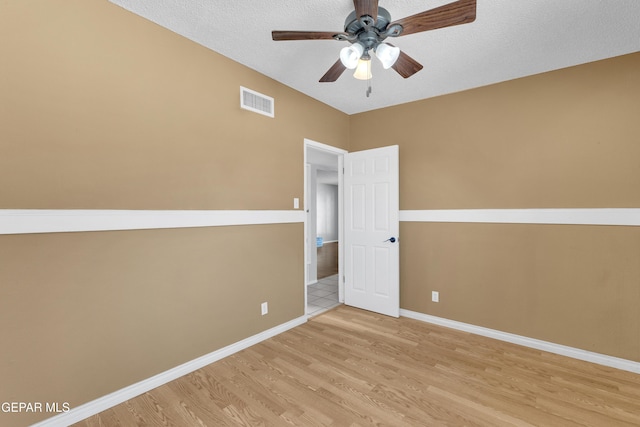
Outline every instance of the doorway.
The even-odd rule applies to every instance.
[[[318,254],[317,246],[320,241],[318,237],[317,184],[319,170],[338,170],[338,266],[337,285],[338,300],[335,304],[341,303],[395,317],[399,315],[399,157],[397,145],[364,150],[351,153],[341,149],[305,139],[304,146],[304,203],[305,215],[304,228],[305,242],[304,246],[305,272],[305,311],[308,316],[328,309],[311,303],[325,297],[314,292],[310,298],[309,287],[319,283],[317,272]]]
[[[344,301],[342,278],[342,173],[342,156],[347,151],[306,139],[304,143],[305,173],[305,194],[304,198],[305,220],[305,303],[307,316],[317,315],[335,306]]]

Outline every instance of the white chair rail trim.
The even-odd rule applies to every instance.
[[[407,222],[446,222],[469,223],[507,223],[530,224],[589,225],[640,226],[640,208],[560,208],[556,209],[464,209],[442,210],[406,210],[400,211],[400,221]]]
[[[149,229],[182,228],[244,225],[291,223],[304,223],[304,212],[300,210],[0,210],[0,234],[54,233],[62,232],[102,231]]]
[[[305,214],[303,210],[58,210],[24,209],[22,210],[0,210],[0,234],[16,234],[151,229],[225,226],[290,223],[304,223]],[[443,210],[401,210],[399,217],[401,222],[493,223],[584,225],[630,226],[640,226],[640,208],[579,208],[577,209],[465,209]]]

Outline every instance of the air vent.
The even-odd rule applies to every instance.
[[[240,98],[241,108],[261,114],[274,118],[274,100],[273,98],[243,87],[240,87]]]

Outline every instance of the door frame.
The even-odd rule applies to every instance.
[[[344,273],[343,269],[344,253],[343,249],[344,239],[344,235],[343,186],[344,176],[342,172],[343,168],[343,157],[347,150],[342,149],[304,138],[304,160],[303,164],[304,172],[304,232],[304,278],[303,282],[304,288],[304,293],[305,315],[307,315],[307,289],[309,273],[308,271],[309,265],[310,249],[312,245],[315,249],[315,240],[316,236],[311,236],[311,231],[316,229],[310,225],[311,214],[310,210],[312,204],[308,202],[311,193],[310,186],[312,181],[311,176],[311,167],[309,167],[308,150],[318,151],[336,157],[338,162],[338,276],[339,302],[344,303]]]

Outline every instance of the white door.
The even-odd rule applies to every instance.
[[[399,317],[399,181],[398,145],[344,154],[344,192],[345,284],[345,304],[395,317]]]

